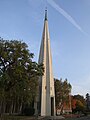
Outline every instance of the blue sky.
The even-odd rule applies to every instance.
[[[90,0],[0,0],[0,36],[5,39],[15,39],[22,40],[28,44],[30,51],[34,53],[35,54],[34,61],[38,61],[39,52],[42,35],[44,18],[45,7],[47,6],[48,10],[48,19],[50,35],[51,43],[52,56],[53,66],[53,71],[54,77],[59,79],[61,78],[65,79],[66,77],[71,84],[72,86],[72,94],[78,94],[85,95],[87,92],[90,93]]]

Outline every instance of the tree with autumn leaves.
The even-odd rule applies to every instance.
[[[79,95],[76,95],[72,96],[72,112],[75,113],[85,113],[86,111],[86,102],[85,98],[81,95],[77,94]]]

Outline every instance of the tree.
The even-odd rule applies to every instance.
[[[57,79],[53,79],[55,80],[55,96],[56,108],[58,108],[58,106],[62,99],[62,81]]]
[[[86,95],[86,103],[87,111],[90,111],[90,96],[88,92]]]
[[[62,79],[58,80],[59,79],[55,79],[55,95],[56,105],[56,109],[59,109],[57,108],[61,109],[62,112],[64,103],[66,103],[66,105],[69,101],[69,95],[71,92],[71,84],[69,83],[68,82],[66,78],[63,82]]]
[[[73,112],[75,113],[76,112],[80,112],[84,113],[86,109],[86,102],[83,96],[82,96],[78,94],[79,95],[74,95],[72,98],[72,104]],[[75,106],[73,108],[73,101],[75,101]]]
[[[85,107],[83,103],[79,100],[78,99],[76,103],[76,107],[75,111],[84,113],[85,109]]]
[[[1,39],[0,42],[0,109],[1,107],[0,112],[6,112],[6,111],[11,113],[14,112],[21,112],[22,107],[26,104],[28,103],[30,104],[34,99],[36,95],[37,88],[38,82],[38,77],[42,75],[44,70],[43,65],[37,63],[32,61],[34,54],[29,52],[28,47],[26,44],[26,43],[20,41],[14,40],[8,41],[10,40],[5,40]]]

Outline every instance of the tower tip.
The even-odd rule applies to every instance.
[[[46,6],[45,13],[45,20],[47,20],[47,8]]]

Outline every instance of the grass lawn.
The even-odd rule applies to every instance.
[[[4,115],[4,117],[3,115],[1,119],[0,117],[0,120],[37,120],[37,118],[28,116],[16,116]],[[84,116],[86,117],[73,118],[66,118],[62,120],[90,120],[90,116]]]
[[[85,117],[73,118],[67,118],[64,120],[90,120],[90,116],[85,116]]]
[[[6,115],[2,115],[4,116],[0,117],[0,120],[36,120],[35,117],[25,116],[14,116]]]

